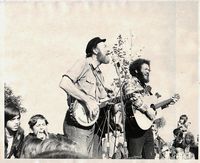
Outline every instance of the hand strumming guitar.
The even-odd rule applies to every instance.
[[[90,118],[92,120],[94,116],[96,116],[98,112],[99,106],[98,105],[100,104],[93,99],[89,98],[85,101],[86,108],[86,110],[87,108],[86,113]]]
[[[143,99],[142,101],[141,96],[140,94],[135,94],[135,96],[131,99],[133,100],[133,104],[137,109],[138,110],[142,113],[147,115],[147,117],[151,120],[155,119],[155,112],[151,112],[151,110],[149,110],[147,105],[143,103]]]

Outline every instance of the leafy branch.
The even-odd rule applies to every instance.
[[[22,107],[21,98],[21,96],[15,96],[12,89],[5,84],[4,87],[4,106],[6,107],[11,106],[15,107],[21,111],[19,112],[26,112],[26,108]]]
[[[134,36],[135,35],[131,34],[130,42],[128,38],[123,38],[122,35],[119,35],[117,38],[117,43],[115,43],[110,52],[110,54],[112,58],[112,64],[116,64],[118,62],[120,65],[120,76],[122,80],[123,81],[130,78],[129,67],[130,63],[136,59],[137,58],[141,57],[141,56],[143,49],[144,48],[139,49],[139,51],[132,52],[134,51],[133,46],[133,40]],[[116,86],[118,88],[120,87],[119,83],[119,79],[118,78],[114,78],[113,81],[112,86]],[[130,43],[129,47],[127,50],[127,45],[129,41]]]

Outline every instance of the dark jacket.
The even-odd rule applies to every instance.
[[[19,128],[14,136],[13,142],[11,148],[10,152],[8,156],[7,157],[7,153],[8,143],[7,138],[5,133],[5,141],[4,156],[6,158],[12,158],[10,157],[14,155],[15,158],[19,158],[21,151],[23,141],[24,137],[24,131],[20,126]]]
[[[193,153],[196,160],[197,158],[198,160],[198,145],[194,144],[195,145],[191,145],[189,149],[189,152]],[[183,145],[183,149],[185,150],[186,146]]]
[[[194,154],[196,160],[197,158],[198,160],[198,152],[199,154],[198,150],[198,146],[196,145],[190,147],[190,152]]]

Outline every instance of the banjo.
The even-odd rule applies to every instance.
[[[72,115],[76,121],[77,122],[81,125],[85,127],[88,127],[94,124],[97,120],[99,116],[100,111],[99,109],[106,107],[108,103],[113,104],[115,104],[120,102],[121,98],[120,96],[113,98],[103,101],[100,103],[99,108],[96,115],[91,117],[90,117],[88,112],[87,111],[85,103],[84,103],[81,101],[75,100],[72,107]],[[123,100],[127,100],[135,96],[135,93],[139,93],[142,91],[135,91],[135,92],[128,94],[124,96],[123,95]]]

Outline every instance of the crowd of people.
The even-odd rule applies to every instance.
[[[48,132],[48,122],[46,118],[41,114],[37,114],[31,117],[28,124],[32,132],[25,136],[23,130],[20,126],[20,122],[21,114],[19,110],[13,105],[9,105],[5,107],[5,158],[89,158],[89,157],[78,152],[77,153],[77,148],[76,143],[64,135],[51,133]],[[190,132],[188,128],[189,124],[187,115],[181,115],[177,125],[177,128],[173,130],[174,138],[173,142],[167,142],[162,139],[159,135],[159,127],[158,123],[154,122],[152,126],[154,141],[154,145],[155,159],[198,159],[198,145],[195,141],[194,135]],[[115,158],[118,150],[122,149],[116,149],[112,154],[111,158]],[[124,148],[121,145],[120,148]],[[121,158],[121,155],[117,158]]]
[[[76,143],[72,141],[65,136],[60,134],[49,133],[47,129],[48,122],[44,116],[39,114],[35,115],[31,117],[28,123],[30,128],[32,132],[25,136],[24,131],[20,126],[21,112],[17,109],[15,105],[9,105],[5,107],[5,149],[4,153],[6,158],[62,158],[86,158],[81,154],[76,152]]]
[[[178,121],[177,128],[176,128],[173,130],[174,140],[170,142],[167,142],[162,139],[159,135],[158,131],[160,130],[154,122],[153,128],[154,136],[154,147],[156,155],[156,159],[182,159],[186,160],[191,159],[198,159],[198,139],[196,142],[194,136],[190,131],[188,127],[189,127],[190,122],[188,122],[188,116],[184,114],[185,115],[181,115]]]
[[[189,124],[187,115],[182,115],[179,120],[176,128],[173,132],[175,137],[173,143],[167,143],[159,136],[158,125],[156,118],[157,109],[161,108],[163,109],[169,107],[177,102],[177,98],[173,97],[157,104],[148,105],[145,100],[145,97],[156,96],[152,91],[152,88],[147,84],[150,80],[150,60],[139,58],[133,61],[129,67],[130,78],[121,83],[121,105],[118,105],[120,98],[115,98],[112,91],[105,87],[103,74],[99,68],[101,64],[109,64],[110,61],[107,47],[105,43],[107,40],[96,37],[89,41],[86,47],[86,56],[85,60],[79,60],[67,71],[63,75],[59,85],[61,89],[67,93],[68,108],[63,125],[63,134],[59,134],[49,133],[47,129],[48,121],[44,115],[38,114],[32,116],[28,122],[31,132],[25,136],[23,130],[20,126],[21,113],[17,106],[12,101],[5,104],[5,158],[90,158],[143,159],[198,159],[198,146],[195,142],[194,135],[188,131]],[[111,142],[110,132],[114,132],[111,135],[117,136],[116,132],[120,133],[124,138],[112,147],[105,146],[107,151],[103,153],[104,147],[102,141],[104,137]],[[105,106],[108,109],[99,109],[101,101],[105,101],[105,99],[112,99],[112,101],[107,102]],[[116,64],[116,69],[119,69],[119,65]],[[107,122],[107,131],[104,122]],[[110,157],[110,151],[114,151]],[[107,145],[109,142],[103,143]],[[120,107],[115,107],[117,105]]]

